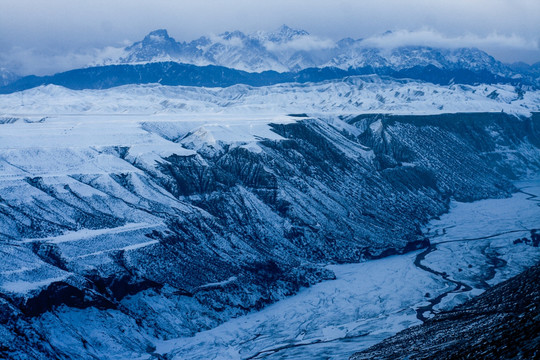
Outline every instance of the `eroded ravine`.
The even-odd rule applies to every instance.
[[[506,146],[527,144],[529,120],[520,121],[500,114],[389,119],[310,119],[298,120],[261,118],[260,122],[206,123],[187,124],[180,118],[155,119],[152,126],[139,127],[141,119],[126,119],[62,117],[38,124],[22,124],[15,134],[34,129],[36,136],[25,137],[20,145],[8,130],[2,137],[0,158],[6,158],[0,197],[0,237],[24,241],[20,247],[5,243],[0,285],[12,301],[4,312],[28,324],[27,340],[10,335],[8,353],[18,354],[39,345],[38,335],[49,340],[52,348],[43,350],[43,358],[106,357],[128,358],[154,352],[184,358],[209,359],[213,348],[219,356],[225,347],[237,350],[239,359],[251,356],[309,358],[342,356],[417,323],[416,308],[427,303],[425,293],[436,295],[456,288],[456,284],[413,265],[417,252],[391,256],[422,248],[421,224],[448,211],[448,195],[460,201],[505,197],[513,188],[507,178],[493,170],[493,159],[483,151],[501,143],[499,139],[515,139]],[[225,327],[236,335],[203,332],[242,314],[251,314],[274,303],[273,311],[284,312],[276,317],[268,311],[242,329]],[[462,275],[447,269],[457,268],[446,251],[456,245],[439,246],[421,263],[462,282]],[[485,241],[474,242],[477,259],[465,259],[479,271],[496,266],[499,250],[482,252]],[[473,238],[521,227],[517,221],[504,226],[480,226],[478,231],[456,233],[438,240]],[[516,162],[497,158],[497,166],[536,174],[535,151]],[[443,298],[435,310],[453,305],[472,293]],[[347,263],[352,266],[331,266],[338,280],[306,288],[334,275],[324,266]],[[177,346],[158,348],[163,339],[180,339]],[[497,128],[497,124],[509,124],[494,135],[484,136],[484,129]],[[11,324],[0,324],[6,335],[19,333]],[[248,129],[240,143],[229,136]],[[96,334],[95,328],[108,328],[106,339]],[[55,300],[48,307],[41,306],[44,295]],[[495,283],[507,275],[505,271],[496,271]],[[217,148],[209,146],[206,135],[216,140]],[[190,132],[180,143],[169,140]],[[442,269],[432,261],[434,257],[444,264]],[[182,339],[200,332],[204,333],[194,339]],[[119,306],[103,305],[102,298]],[[463,273],[474,276],[474,271],[465,268]],[[357,263],[385,256],[389,258]],[[477,290],[476,283],[465,282]]]
[[[427,249],[358,264],[331,266],[338,279],[318,284],[257,313],[253,313],[191,338],[178,339],[158,344],[158,352],[179,359],[189,356],[193,358],[211,358],[215,355],[238,359],[305,359],[322,358],[335,359],[344,358],[360,349],[364,349],[403,329],[417,324],[429,317],[429,313],[476,295],[480,290],[497,282],[528,265],[516,262],[522,260],[509,258],[508,254],[518,255],[522,251],[527,251],[532,260],[540,258],[540,250],[524,244],[513,245],[513,234],[522,237],[525,232],[536,226],[538,211],[525,196],[518,193],[511,198],[466,203],[450,210],[449,214],[462,212],[463,207],[475,205],[478,211],[494,207],[501,210],[507,222],[497,227],[490,227],[484,222],[478,221],[476,229],[464,229],[461,223],[444,218],[438,229],[446,229],[439,242],[431,244]],[[468,282],[447,269],[452,263],[447,252],[452,244],[471,244],[473,250],[479,257],[477,262],[471,262],[464,252],[460,254],[459,266],[464,268],[464,272],[478,270],[483,278]],[[515,206],[527,209],[529,215],[525,218],[512,210]],[[425,292],[433,294],[434,298],[426,305]],[[487,229],[491,229],[492,233],[485,235]],[[525,228],[517,229],[522,222]],[[441,269],[436,265],[442,260]],[[451,301],[458,294],[459,299]],[[438,261],[432,260],[436,254]]]

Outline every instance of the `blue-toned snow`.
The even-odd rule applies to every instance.
[[[189,337],[156,342],[158,352],[176,359],[247,359],[253,358],[282,359],[345,359],[356,351],[362,350],[403,329],[421,323],[416,317],[415,308],[427,304],[427,300],[452,289],[454,285],[435,275],[415,267],[414,260],[421,251],[358,264],[328,266],[335,272],[337,280],[324,282],[300,291],[297,295],[283,300],[262,310],[227,322],[216,328]],[[435,270],[447,272],[454,279],[471,285],[474,289],[467,293],[449,294],[435,309],[454,306],[483,291],[485,287],[508,279],[540,260],[540,249],[526,244],[513,244],[515,239],[530,235],[529,229],[540,228],[540,202],[523,193],[516,193],[511,198],[484,200],[471,203],[452,203],[450,212],[427,225],[425,231],[437,245],[437,250],[427,256],[423,263]],[[516,184],[526,192],[540,196],[540,178]],[[513,230],[524,230],[484,239],[442,243],[448,241],[479,238]],[[508,262],[494,271],[491,261],[495,258]]]

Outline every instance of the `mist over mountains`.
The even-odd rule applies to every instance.
[[[239,31],[226,32],[214,37],[204,36],[190,42],[178,42],[169,36],[165,29],[150,32],[143,40],[125,48],[123,55],[116,59],[105,59],[103,63],[129,63],[167,61],[173,61],[198,65],[217,65],[252,72],[272,70],[279,72],[296,71],[312,67],[334,67],[346,70],[350,68],[359,68],[369,66],[376,68],[388,67],[397,70],[418,66],[434,65],[440,68],[478,70],[488,70],[494,74],[507,75],[511,73],[508,68],[484,52],[477,49],[462,48],[452,49],[438,49],[422,46],[407,46],[392,48],[381,48],[360,39],[345,38],[336,42],[310,35],[307,31],[293,29],[285,25],[273,32],[264,32],[260,31],[250,34],[245,34]],[[392,32],[388,31],[383,36],[391,36]]]
[[[49,76],[29,76],[20,78],[6,69],[1,69],[0,94],[23,90],[42,85],[53,84],[75,89],[99,89],[131,84],[160,83],[166,85],[178,85],[216,87],[223,87],[239,84],[262,86],[291,82],[305,83],[345,78],[349,76],[374,74],[399,79],[414,79],[443,85],[456,83],[461,84],[500,83],[520,86],[537,87],[539,83],[540,65],[520,63],[506,65],[481,50],[474,48],[436,48],[424,46],[403,46],[392,48],[377,47],[369,40],[345,38],[336,42],[311,35],[307,31],[294,29],[284,25],[272,32],[259,31],[248,34],[238,31],[227,32],[214,36],[204,36],[189,42],[180,42],[171,37],[165,29],[152,31],[141,40],[114,52],[114,56],[96,57],[89,66]],[[392,36],[392,32],[386,32],[381,38]]]

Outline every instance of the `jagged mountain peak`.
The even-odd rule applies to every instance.
[[[342,39],[335,43],[339,47],[349,47],[354,45],[362,39],[356,40],[352,38],[348,37]]]
[[[154,39],[158,38],[166,40],[171,38],[170,37],[167,30],[165,29],[159,29],[152,31],[147,35],[146,35],[145,39]]]
[[[182,51],[182,44],[177,42],[174,38],[170,37],[166,29],[157,29],[147,34],[142,41],[135,42],[132,45],[125,48],[126,55],[118,60],[121,63],[146,62],[160,60],[174,60]]]
[[[303,35],[307,35],[310,34],[306,31],[302,29],[296,29],[292,28],[285,24],[282,24],[277,30],[278,32],[283,33],[294,33]]]
[[[19,76],[13,72],[3,67],[0,67],[0,86],[4,86],[9,84],[20,78],[20,76]]]
[[[226,40],[231,40],[229,39],[237,38],[242,40],[247,38],[246,34],[238,30],[234,30],[236,31],[227,31],[219,35],[222,38]]]
[[[150,47],[148,46],[159,47],[163,47],[165,50],[168,46],[176,47],[178,43],[174,38],[170,37],[166,29],[159,29],[152,31],[146,35],[142,41],[134,43],[131,47],[128,47],[128,49],[133,47],[139,44],[144,47]]]
[[[284,24],[284,25],[280,26],[276,31],[271,32],[267,34],[267,40],[274,42],[286,42],[302,36],[306,36],[311,35],[307,31],[300,29],[294,29]]]

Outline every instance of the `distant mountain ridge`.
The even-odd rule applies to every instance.
[[[445,85],[455,83],[462,84],[499,83],[537,88],[540,84],[540,69],[537,64],[532,65],[522,64],[505,65],[479,49],[471,48],[446,49],[421,46],[407,46],[385,49],[369,46],[365,40],[347,38],[336,42],[310,35],[307,31],[293,29],[284,25],[272,32],[260,31],[248,34],[238,31],[226,32],[216,36],[204,36],[190,42],[178,42],[164,29],[152,31],[141,40],[124,48],[116,58],[96,60],[94,66],[64,72],[49,76],[29,76],[19,79],[9,74],[3,79],[0,75],[0,93],[9,93],[49,84],[64,86],[73,89],[101,89],[130,84],[160,83],[166,85],[224,87],[239,84],[263,86],[289,82],[317,82],[350,76],[375,74],[400,79],[407,78]],[[390,31],[381,36],[391,36]]]
[[[334,67],[346,70],[350,68],[360,68],[370,66],[374,68],[390,68],[397,71],[415,66],[426,66],[431,65],[448,70],[463,69],[475,71],[486,70],[499,76],[510,77],[516,74],[513,70],[477,48],[466,48],[448,49],[423,46],[403,46],[390,49],[381,49],[368,44],[362,39],[345,38],[336,42],[311,35],[306,30],[297,30],[284,25],[272,32],[259,31],[249,34],[238,31],[226,32],[216,36],[203,36],[190,42],[178,42],[168,34],[167,30],[161,29],[150,32],[145,38],[125,48],[123,55],[116,59],[110,59],[104,64],[125,64],[172,61],[197,65],[214,65],[252,72],[272,70],[279,72],[299,71],[310,67]],[[392,32],[386,32],[383,36],[390,36]]]
[[[100,66],[73,70],[49,76],[27,76],[0,88],[0,94],[6,94],[52,84],[76,90],[89,89],[104,89],[131,84],[147,84],[156,83],[173,86],[177,85],[203,87],[226,87],[241,84],[258,87],[286,83],[314,83],[330,80],[343,79],[350,76],[365,75],[376,75],[398,79],[414,79],[442,85],[457,83],[474,85],[481,84],[509,84],[521,87],[522,81],[495,75],[486,70],[478,71],[473,71],[465,69],[445,70],[432,65],[424,66],[416,66],[398,71],[388,68],[378,68],[368,67],[344,70],[335,67],[315,68],[310,68],[295,72],[283,72],[267,71],[259,73],[252,73],[220,66],[199,66],[168,61],[142,64],[127,64]]]

